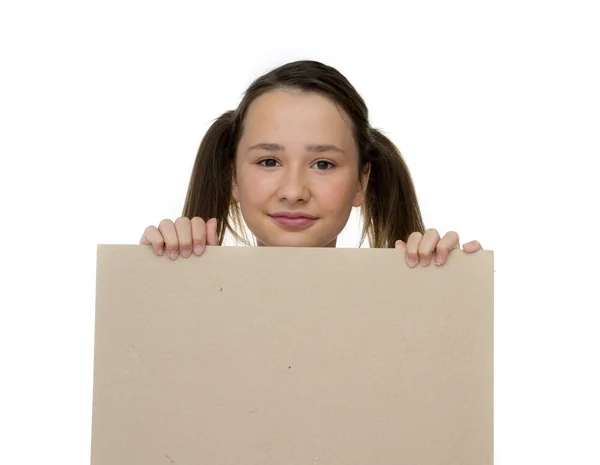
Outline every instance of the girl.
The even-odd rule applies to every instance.
[[[151,245],[159,256],[166,249],[169,257],[201,255],[206,245],[222,245],[227,230],[240,242],[251,245],[242,227],[244,221],[259,246],[335,247],[337,237],[347,223],[353,206],[361,208],[363,226],[360,244],[368,237],[372,247],[405,247],[408,266],[429,265],[435,252],[435,264],[444,264],[451,250],[459,248],[459,236],[451,230],[442,239],[434,228],[425,230],[411,176],[398,148],[379,131],[371,127],[365,102],[345,77],[335,69],[315,61],[298,61],[283,65],[256,79],[247,90],[238,108],[224,113],[212,124],[201,142],[194,165],[182,215],[177,221],[163,220],[158,227],[148,225],[139,244]],[[476,240],[462,246],[467,253],[482,249]]]

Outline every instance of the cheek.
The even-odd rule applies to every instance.
[[[346,180],[340,180],[331,182],[325,183],[319,187],[320,204],[332,211],[345,211],[351,209],[356,190],[356,186],[347,182]]]
[[[238,187],[239,201],[242,206],[256,206],[264,202],[274,187],[272,186],[273,182],[256,172],[250,170],[244,173],[240,177]]]

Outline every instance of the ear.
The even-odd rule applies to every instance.
[[[357,190],[353,203],[353,207],[358,207],[362,205],[365,198],[368,185],[371,168],[370,163],[366,163],[362,171],[359,175]]]

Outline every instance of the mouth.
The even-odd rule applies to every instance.
[[[305,228],[315,223],[318,218],[314,216],[307,213],[289,212],[280,212],[269,215],[273,220],[281,226],[288,228],[296,229]]]

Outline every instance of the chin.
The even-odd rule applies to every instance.
[[[305,240],[287,240],[281,239],[279,240],[260,240],[265,246],[272,247],[319,247],[312,242]]]
[[[273,247],[325,247],[332,243],[336,239],[325,240],[321,238],[308,237],[299,234],[295,237],[293,236],[271,237],[263,239],[257,239],[266,246]]]
[[[257,241],[268,247],[325,247],[329,246],[336,241],[338,234],[332,234],[336,231],[323,231],[322,225],[314,225],[303,230],[294,231],[286,230],[275,225],[269,224],[265,225],[261,224],[256,226],[254,235]],[[248,225],[251,231],[253,229]]]

